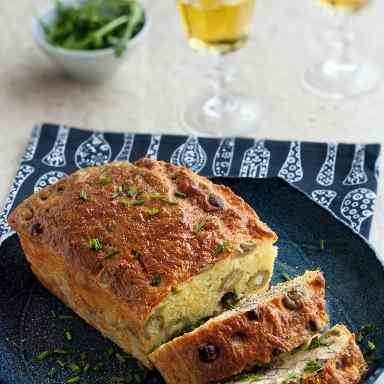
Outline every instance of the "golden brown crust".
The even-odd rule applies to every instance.
[[[258,301],[253,305],[225,314],[213,319],[190,333],[184,335],[160,347],[148,357],[162,374],[168,384],[180,383],[189,384],[201,384],[219,381],[239,373],[249,365],[257,361],[263,364],[269,363],[279,354],[293,349],[297,347],[328,324],[328,317],[326,312],[324,294],[325,286],[324,278],[320,272],[309,272],[297,282],[297,287],[294,281],[287,284],[293,284],[294,289],[289,288],[288,299],[286,290],[281,289],[284,285],[279,286],[280,291],[265,300]]]
[[[242,200],[226,187],[215,185],[205,178],[197,175],[182,167],[177,167],[164,162],[144,159],[134,164],[118,163],[81,170],[33,195],[18,206],[11,214],[9,222],[21,238],[26,255],[32,265],[40,258],[44,260],[44,252],[39,256],[30,249],[39,247],[61,259],[69,280],[75,284],[75,288],[84,292],[90,287],[97,287],[126,310],[126,320],[133,325],[139,339],[143,337],[142,332],[146,321],[155,307],[170,294],[172,287],[187,281],[208,266],[235,256],[241,243],[249,240],[275,242],[277,238],[274,232],[261,222],[255,212]],[[90,248],[90,239],[99,239],[103,250],[97,251]],[[230,246],[218,252],[214,251],[226,240],[230,240]],[[45,273],[53,272],[48,264],[45,271],[38,275],[43,280]],[[194,227],[203,222],[204,230],[196,231]],[[49,289],[60,296],[54,286],[48,285]],[[174,196],[178,191],[181,198]]]
[[[354,335],[350,335],[347,347],[337,354],[334,359],[331,359],[326,362],[323,369],[318,373],[307,376],[302,379],[302,384],[356,384],[360,383],[368,368],[367,364],[360,349],[356,343]]]

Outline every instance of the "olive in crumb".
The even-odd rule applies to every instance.
[[[200,346],[198,350],[199,358],[202,362],[210,362],[214,361],[218,358],[219,354],[217,347],[211,344],[208,344]]]

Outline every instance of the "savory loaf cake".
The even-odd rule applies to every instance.
[[[322,273],[318,271],[313,271],[288,282],[273,287],[267,292],[248,298],[237,307],[209,320],[204,324],[190,332],[178,337],[156,349],[149,357],[153,363],[163,376],[167,384],[201,384],[215,382],[237,374],[256,362],[260,364],[268,364],[277,356],[284,352],[290,351],[299,346],[306,340],[328,325],[328,317],[325,304],[325,283]]]
[[[151,366],[147,356],[153,349],[170,339],[183,328],[204,318],[222,312],[228,304],[228,300],[267,289],[269,284],[277,251],[274,245],[277,237],[259,218],[253,209],[226,187],[214,184],[182,167],[178,167],[164,162],[142,159],[134,164],[122,162],[80,170],[28,198],[12,212],[9,221],[18,234],[23,248],[33,271],[45,286],[89,323],[146,365]]]
[[[355,341],[355,336],[349,332],[345,326],[341,325],[337,325],[323,335],[315,337],[304,346],[293,353],[284,354],[277,361],[270,370],[262,371],[252,374],[248,374],[242,375],[243,377],[234,378],[227,383],[248,384],[254,383],[261,384],[292,384],[296,383],[305,384],[356,384],[360,382],[367,369],[367,365],[361,352]]]

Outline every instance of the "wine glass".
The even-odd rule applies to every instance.
[[[207,99],[202,97],[187,107],[183,114],[183,121],[190,132],[197,135],[214,136],[219,136],[227,133],[238,134],[254,131],[261,122],[261,109],[258,103],[253,99],[243,96],[231,94],[228,85],[233,79],[235,73],[226,66],[225,56],[243,47],[249,38],[255,4],[255,0],[178,0],[178,7],[182,22],[187,35],[190,46],[196,50],[210,53],[215,57],[216,63],[214,70],[214,95]]]
[[[314,0],[326,11],[327,21],[327,25],[322,36],[323,43],[326,48],[325,56],[316,62],[307,69],[304,78],[304,87],[313,93],[318,96],[336,99],[339,99],[356,96],[372,91],[378,86],[382,76],[380,68],[375,64],[366,59],[357,53],[353,45],[355,36],[350,27],[350,22],[353,15],[366,7],[372,0]]]

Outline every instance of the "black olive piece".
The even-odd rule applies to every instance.
[[[318,322],[316,320],[312,319],[310,321],[309,319],[308,325],[308,329],[313,332],[316,332],[320,330],[320,326]]]
[[[336,369],[342,369],[344,367],[344,363],[342,361],[338,360],[337,359],[336,365]]]
[[[64,192],[65,188],[64,186],[60,185],[57,187],[57,192],[62,193]]]
[[[228,308],[227,309],[236,304],[237,300],[238,301],[236,293],[232,292],[228,292],[224,294],[220,301],[224,308]]]
[[[211,362],[217,359],[219,355],[219,351],[218,351],[217,347],[211,344],[207,344],[200,346],[198,350],[199,358],[202,362]]]
[[[276,357],[284,352],[281,348],[277,347],[275,348],[273,348],[271,352],[273,357]]]
[[[259,314],[257,310],[258,309],[254,309],[247,311],[245,314],[248,320],[253,321],[258,321],[260,318]]]
[[[224,207],[224,203],[223,199],[216,195],[212,194],[210,194],[208,198],[208,200],[209,204],[216,208],[223,209]]]
[[[33,225],[32,223],[31,229],[31,233],[34,237],[34,235],[38,235],[43,233],[43,228],[40,223],[34,223]]]

